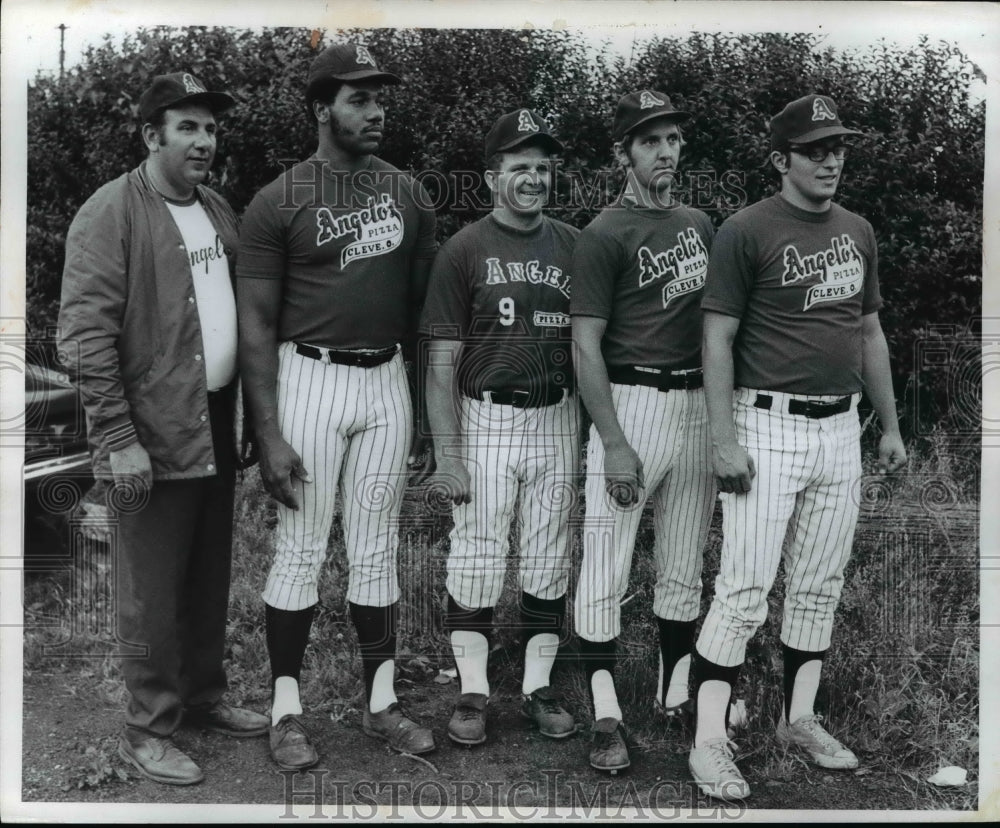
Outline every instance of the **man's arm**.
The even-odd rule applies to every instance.
[[[703,321],[703,339],[702,354],[705,396],[713,450],[713,465],[721,492],[745,493],[750,491],[755,471],[753,460],[737,441],[733,416],[734,370],[732,348],[741,321],[736,317],[705,310]]]
[[[240,278],[237,285],[237,303],[239,330],[239,363],[244,396],[251,415],[258,444],[261,473],[265,487],[272,496],[290,508],[298,510],[292,477],[312,482],[298,455],[282,436],[278,425],[276,389],[278,364],[277,347],[277,326],[282,286],[279,279]]]
[[[426,393],[424,385],[426,375],[425,364],[426,356],[421,346],[421,339],[418,331],[432,263],[432,259],[417,259],[411,268],[410,339],[412,344],[404,347],[404,358],[408,361],[407,374],[414,407],[414,424],[408,466],[414,473],[409,482],[413,485],[421,485],[434,471],[434,456],[428,450],[430,446]]]
[[[598,317],[574,315],[572,319],[573,351],[577,382],[581,398],[601,438],[605,451],[605,463],[606,491],[622,506],[630,506],[639,502],[644,482],[642,464],[635,450],[629,445],[617,417],[606,367],[601,350],[601,344],[608,320]]]
[[[907,455],[900,433],[892,383],[888,347],[876,311],[862,316],[863,357],[862,376],[866,392],[882,424],[883,432],[880,442],[877,469],[880,474],[895,472],[906,463]]]
[[[436,470],[431,480],[432,487],[440,490],[456,504],[471,502],[471,482],[469,472],[460,458],[461,434],[458,411],[458,399],[455,378],[455,369],[462,346],[461,340],[430,340],[427,349],[426,406],[433,438]]]

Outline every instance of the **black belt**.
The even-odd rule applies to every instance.
[[[539,391],[521,390],[484,390],[478,393],[462,392],[470,398],[501,405],[508,405],[520,408],[546,407],[560,402],[569,395],[569,389],[558,386],[551,386]]]
[[[664,392],[672,390],[693,390],[703,387],[703,376],[701,368],[685,371],[672,371],[667,369],[644,368],[629,366],[618,367],[608,366],[607,371],[610,382],[618,384],[637,385],[652,387]]]
[[[355,367],[370,368],[389,362],[398,353],[398,345],[376,351],[370,352],[348,351],[316,347],[296,342],[295,347],[297,354],[320,361],[327,361],[332,364],[346,365]]]
[[[806,416],[807,418],[820,419],[849,411],[851,407],[852,396],[848,395],[830,402],[793,399],[789,399],[787,409],[789,414]],[[766,394],[758,394],[754,403],[755,407],[767,410],[772,409],[773,397]]]

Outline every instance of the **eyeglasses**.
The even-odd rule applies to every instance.
[[[805,156],[812,162],[823,162],[831,152],[836,160],[843,160],[848,154],[848,146],[843,144],[839,144],[834,146],[814,145],[808,145],[803,147],[789,146],[789,151]]]

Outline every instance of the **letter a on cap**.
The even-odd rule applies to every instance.
[[[186,73],[182,76],[186,93],[193,94],[203,93],[207,90],[199,84],[190,73]]]
[[[376,68],[376,63],[374,59],[371,55],[366,46],[362,45],[356,45],[356,55],[355,59],[357,64],[362,64],[366,63]]]
[[[533,120],[529,111],[527,110],[521,110],[519,117],[517,128],[518,132],[539,132],[539,125]]]
[[[664,101],[657,98],[651,93],[647,91],[641,92],[640,101],[640,109],[646,109],[665,105]]]
[[[826,119],[837,120],[837,115],[831,109],[827,103],[821,98],[815,98],[813,107],[812,121],[821,121]]]

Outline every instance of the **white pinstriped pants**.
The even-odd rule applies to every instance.
[[[782,642],[792,648],[812,652],[826,651],[830,644],[834,615],[843,586],[843,572],[851,552],[859,508],[861,466],[860,429],[856,408],[860,395],[855,393],[850,410],[821,420],[786,413],[788,399],[833,400],[837,397],[792,395],[741,388],[735,392],[735,421],[737,440],[746,448],[757,468],[749,494],[721,494],[724,537],[714,599],[699,635],[697,652],[722,667],[743,664],[747,643],[767,615],[767,596],[775,580],[787,530],[789,538],[785,553],[786,588],[781,633]],[[753,407],[758,392],[773,397],[771,411]]]
[[[579,414],[577,398],[573,395],[554,405],[524,409],[460,397],[463,440],[460,456],[471,476],[472,502],[454,507],[446,580],[448,592],[463,608],[476,609],[495,606],[500,599],[506,571],[510,529],[520,493],[519,524],[520,535],[519,580],[522,591],[548,601],[563,596],[568,588],[571,537],[570,516],[576,503],[579,444]]]
[[[407,480],[407,463],[413,419],[411,400],[401,354],[373,369],[329,364],[296,354],[293,342],[280,343],[277,391],[279,426],[284,439],[298,452],[313,482],[293,481],[300,506],[298,512],[278,503],[275,556],[262,596],[267,604],[281,610],[300,610],[317,604],[319,572],[325,559],[334,516],[335,496],[341,497],[349,576],[346,600],[363,606],[386,606],[399,600],[396,566],[399,514]]]
[[[653,497],[655,583],[653,609],[658,618],[689,622],[699,617],[703,555],[716,494],[715,480],[711,464],[707,413],[703,389],[660,391],[650,387],[612,383],[611,388],[618,419],[627,440],[643,464],[645,491]],[[575,631],[588,641],[605,642],[620,636],[620,603],[626,593],[636,537],[645,503],[624,509],[612,502],[605,489],[604,447],[595,427],[591,428],[588,451],[582,563],[575,604]]]

